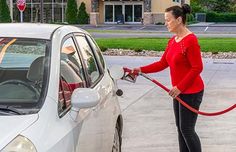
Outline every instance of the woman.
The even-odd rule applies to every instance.
[[[203,65],[201,57],[200,48],[197,38],[186,26],[186,14],[190,13],[191,9],[189,5],[185,4],[181,6],[174,6],[170,7],[165,10],[165,24],[170,32],[175,33],[175,35],[169,41],[165,51],[163,55],[160,60],[149,65],[133,69],[134,73],[141,72],[145,73],[149,73],[158,72],[163,70],[168,67],[170,68],[170,74],[173,88],[170,90],[169,94],[173,99],[173,104],[176,124],[178,131],[179,146],[180,152],[201,152],[201,144],[198,136],[195,131],[195,126],[197,119],[198,115],[192,112],[181,105],[175,98],[178,96],[188,104],[194,108],[199,109],[202,100],[204,89],[204,84],[200,75],[203,69]]]

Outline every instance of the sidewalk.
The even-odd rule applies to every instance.
[[[118,82],[119,87],[124,91],[124,95],[120,99],[121,107],[123,111],[124,122],[123,141],[123,147],[122,145],[123,152],[178,152],[177,132],[175,127],[174,116],[172,106],[172,99],[162,90],[150,82],[141,77],[140,76],[135,84],[123,81]],[[205,84],[205,93],[202,105],[201,106],[201,111],[214,112],[224,109],[236,103],[236,81],[235,77],[236,73],[236,60],[220,60],[204,59],[204,70],[202,74]],[[236,123],[235,119],[236,115],[236,109],[226,114],[216,117],[199,116],[196,128],[202,143],[203,152],[232,152],[236,151]],[[107,62],[110,64],[119,64],[123,66],[135,67],[153,62],[158,58],[146,57],[107,57]],[[169,70],[166,70],[157,74],[152,74],[151,76],[157,79],[162,83],[170,87]]]

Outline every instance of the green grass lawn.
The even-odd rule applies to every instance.
[[[114,48],[129,49],[138,50],[136,51],[143,50],[147,50],[164,51],[166,46],[169,39],[165,38],[100,38],[96,40],[101,49],[104,50],[108,48]],[[230,52],[228,51],[236,52],[236,38],[199,38],[199,42],[201,47],[202,52]]]
[[[107,30],[92,29],[87,29],[86,31],[90,33],[145,33],[143,34],[148,33],[153,33],[153,31],[142,31],[128,30],[109,30],[105,29]]]

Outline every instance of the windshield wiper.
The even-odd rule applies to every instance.
[[[2,112],[6,114],[14,114],[12,113],[20,115],[25,114],[21,111],[20,111],[16,108],[9,106],[0,106],[0,113],[2,113]]]

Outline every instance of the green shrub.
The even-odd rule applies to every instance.
[[[195,19],[193,15],[193,14],[187,14],[187,22],[191,22],[195,20]]]
[[[206,21],[209,22],[236,22],[236,13],[220,13],[212,12],[208,12],[206,15]]]
[[[141,52],[144,51],[140,48],[134,48],[134,51],[137,52]]]
[[[197,22],[193,14],[187,14],[187,25],[198,23],[198,20]]]
[[[9,8],[6,2],[6,0],[0,0],[0,23],[12,22],[11,21],[11,20]]]
[[[219,52],[218,51],[214,51],[214,52],[211,53],[213,54],[219,54]]]
[[[107,51],[108,48],[106,47],[100,46],[100,50],[103,52]]]
[[[155,25],[162,25],[166,24],[162,22],[159,22],[155,23]]]
[[[78,22],[77,14],[78,12],[76,0],[69,0],[67,1],[66,16],[66,21],[70,24],[77,24]]]
[[[79,24],[88,24],[89,15],[88,14],[86,11],[86,7],[84,2],[82,2],[79,8],[78,14],[78,18]]]

